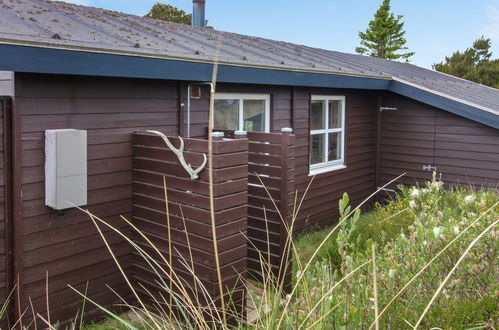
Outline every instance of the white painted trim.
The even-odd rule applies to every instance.
[[[325,134],[325,148],[324,155],[326,160],[329,144],[328,133],[341,133],[341,158],[333,161],[326,162],[315,164],[310,164],[310,149],[309,153],[309,175],[318,174],[335,170],[346,167],[344,163],[345,159],[345,128],[346,106],[346,97],[342,95],[311,95],[311,102],[316,101],[326,101],[325,120],[326,125],[329,125],[329,101],[341,101],[341,128],[331,128],[316,130],[310,130],[310,136],[315,135]]]
[[[311,176],[325,173],[342,169],[344,169],[347,167],[343,164],[335,164],[337,165],[324,166],[314,169],[310,169],[308,176]]]
[[[257,94],[235,93],[215,93],[215,100],[239,100],[239,130],[244,130],[244,121],[243,110],[244,100],[265,100],[265,128],[264,132],[270,132],[270,94]],[[214,123],[214,119],[212,122]]]

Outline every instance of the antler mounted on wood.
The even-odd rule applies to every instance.
[[[206,154],[203,154],[204,160],[202,164],[198,168],[194,170],[191,165],[187,163],[185,159],[183,154],[184,150],[184,143],[183,139],[179,136],[180,144],[178,149],[173,146],[169,140],[167,136],[160,132],[152,130],[148,130],[148,132],[155,134],[161,137],[169,148],[175,153],[179,160],[183,168],[189,173],[192,180],[196,180],[199,176],[198,174],[204,169],[207,163],[207,159]]]

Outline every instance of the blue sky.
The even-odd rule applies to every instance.
[[[219,30],[227,31],[285,41],[321,48],[354,53],[355,47],[359,45],[358,31],[365,30],[369,21],[383,0],[206,0],[206,16],[210,24]],[[483,35],[491,39],[495,58],[499,57],[499,0],[392,0],[392,12],[404,15],[407,45],[416,55],[411,58],[411,63],[430,68],[432,63],[441,61],[455,50],[463,50],[469,47],[475,39]],[[157,0],[65,0],[71,2],[125,12],[131,14],[144,15]],[[188,12],[192,10],[192,0],[165,0],[161,2],[170,4]]]

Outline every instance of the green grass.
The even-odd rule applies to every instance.
[[[295,245],[297,249],[301,264],[308,262],[326,236],[331,230],[331,226],[304,234],[296,238]],[[318,252],[315,258],[316,262],[328,261],[329,262],[337,267],[341,264],[341,257],[338,251],[337,238],[338,233],[333,233],[333,234],[322,247]],[[370,211],[360,216],[359,221],[365,227],[369,227],[368,224],[372,224],[375,220],[373,211]],[[363,231],[364,236],[372,236],[371,230],[365,228]]]

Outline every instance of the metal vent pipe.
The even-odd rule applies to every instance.
[[[205,0],[193,0],[193,5],[192,22],[192,26],[204,27],[206,26],[205,11]]]

